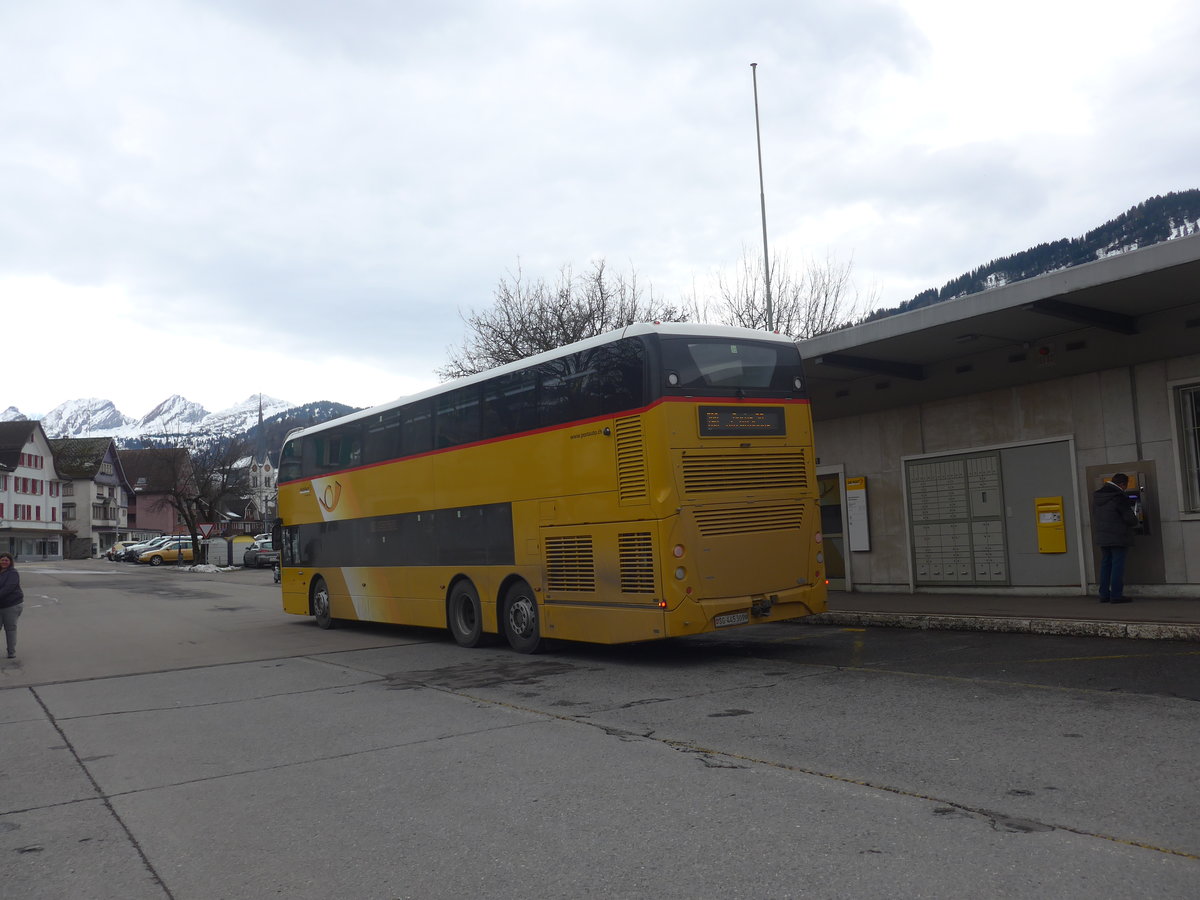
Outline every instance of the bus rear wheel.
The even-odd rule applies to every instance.
[[[513,649],[521,653],[535,653],[541,648],[542,642],[538,609],[533,590],[524,582],[519,580],[506,590],[502,620],[504,634]]]
[[[334,622],[331,613],[331,607],[329,591],[326,584],[322,578],[318,577],[313,581],[311,604],[313,616],[318,627],[324,629],[332,629]]]
[[[447,603],[447,615],[448,627],[455,640],[460,646],[471,648],[478,646],[482,641],[483,637],[481,602],[477,591],[469,580],[462,579],[454,585]]]

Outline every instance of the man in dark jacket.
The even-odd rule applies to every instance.
[[[1127,550],[1134,542],[1135,529],[1138,523],[1132,502],[1127,494],[1128,476],[1122,473],[1118,473],[1093,493],[1094,523],[1094,540],[1101,550],[1101,560],[1098,583],[1100,603],[1124,603],[1131,601],[1124,596],[1124,574]]]

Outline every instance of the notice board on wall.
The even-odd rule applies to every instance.
[[[866,485],[867,481],[866,477],[855,477],[845,479],[847,522],[847,532],[850,551],[870,551],[870,540]]]

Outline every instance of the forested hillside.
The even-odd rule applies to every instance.
[[[1019,253],[994,260],[945,284],[942,288],[926,290],[898,307],[874,311],[861,321],[866,322],[993,288],[1180,237],[1200,232],[1200,188],[1152,197],[1078,238],[1066,238],[1050,243],[1041,244]]]

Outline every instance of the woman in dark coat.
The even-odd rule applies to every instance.
[[[0,626],[5,632],[8,659],[15,658],[16,652],[17,620],[23,608],[23,593],[13,557],[8,553],[0,553]]]
[[[1127,495],[1128,475],[1118,473],[1093,493],[1094,523],[1094,540],[1101,550],[1101,560],[1098,584],[1100,602],[1122,603],[1131,602],[1124,595],[1124,573],[1127,550],[1134,542],[1135,529],[1138,523],[1132,502]]]

